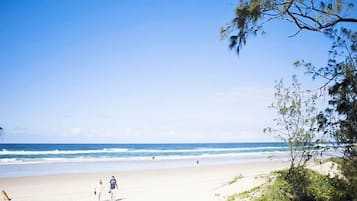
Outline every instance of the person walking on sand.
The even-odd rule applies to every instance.
[[[113,175],[109,182],[110,183],[110,187],[109,194],[110,192],[111,201],[115,201],[115,193],[116,189],[118,189],[117,181]]]
[[[100,178],[99,182],[96,187],[94,191],[94,195],[97,197],[97,201],[100,201],[101,199],[102,193],[104,189],[104,186],[102,181]]]
[[[10,201],[11,200],[7,194],[4,190],[2,190],[1,195],[2,197],[2,201]]]

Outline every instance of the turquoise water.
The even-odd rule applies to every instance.
[[[55,174],[62,173],[87,172],[114,171],[120,171],[142,169],[152,169],[182,167],[198,165],[221,164],[243,162],[255,160],[266,160],[270,156],[282,156],[286,155],[288,148],[285,143],[199,143],[195,144],[0,144],[0,177],[8,177]]]
[[[60,162],[90,161],[117,160],[139,160],[152,159],[152,157],[163,159],[175,159],[188,158],[207,157],[249,154],[271,153],[287,151],[288,146],[284,143],[208,143],[204,144],[0,144],[0,164],[16,164],[39,163],[44,163],[53,161]]]

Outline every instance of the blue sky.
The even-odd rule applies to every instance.
[[[250,39],[239,56],[228,49],[228,42],[220,39],[219,29],[233,18],[235,1],[195,1],[189,0],[179,1],[151,0],[133,1],[129,0],[111,1],[46,1],[0,1],[0,76],[0,88],[1,92],[0,105],[0,125],[5,128],[5,133],[0,140],[6,142],[100,142],[120,143],[141,142],[226,142],[271,141],[275,139],[262,133],[262,129],[270,124],[273,117],[272,112],[266,107],[272,102],[274,81],[283,78],[289,80],[292,74],[298,74],[307,88],[319,85],[303,74],[303,70],[293,68],[292,63],[298,59],[304,59],[321,65],[325,63],[330,42],[319,34],[303,32],[293,38],[287,37],[296,31],[295,27],[286,23],[274,23],[267,26],[265,36]]]

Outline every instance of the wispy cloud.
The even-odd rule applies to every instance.
[[[81,128],[77,127],[72,127],[74,128],[70,128],[70,133],[76,135],[80,134],[81,132]]]
[[[273,93],[274,93],[272,88],[268,88],[253,86],[244,86],[242,87],[236,88],[224,91],[218,92],[217,92],[213,98],[213,100],[219,103],[236,104],[248,104],[247,106],[251,105],[254,106],[258,105],[261,106],[267,106],[265,105],[267,102],[271,102],[273,97]]]

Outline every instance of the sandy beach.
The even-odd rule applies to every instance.
[[[102,196],[102,200],[109,200],[109,179],[114,174],[118,180],[119,190],[116,196],[116,200],[133,201],[153,200],[158,201],[211,201],[225,200],[227,196],[237,192],[242,192],[265,182],[266,178],[263,176],[274,170],[281,169],[287,167],[287,163],[272,161],[265,162],[256,162],[226,165],[200,166],[184,168],[179,168],[152,170],[145,170],[114,172],[96,173],[64,174],[45,176],[37,176],[10,178],[0,179],[0,189],[6,190],[13,201],[87,201],[96,200],[94,193],[94,189],[99,179],[102,179],[105,185],[104,195]],[[229,184],[235,177],[239,177],[236,183]]]

